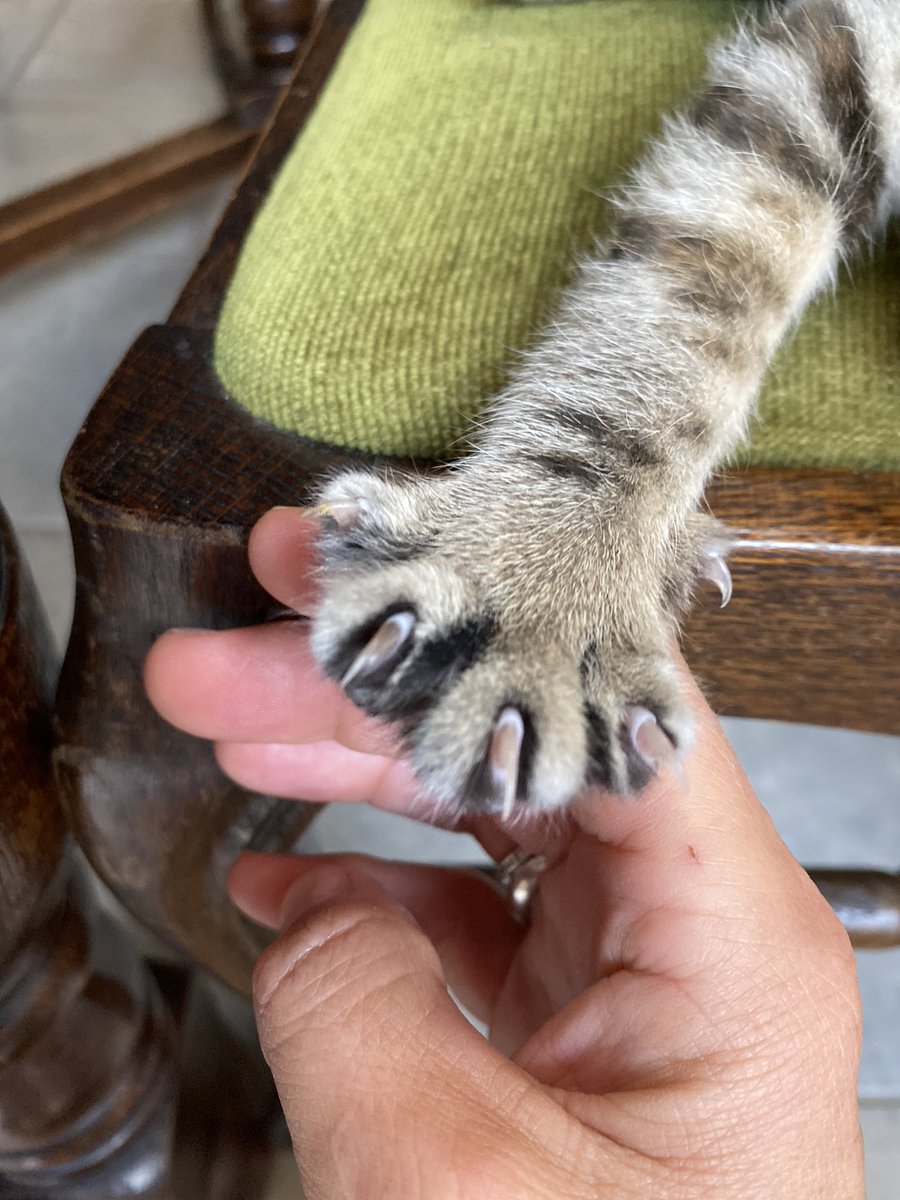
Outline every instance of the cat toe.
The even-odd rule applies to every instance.
[[[599,651],[593,644],[582,666],[585,689],[585,719],[587,730],[587,763],[585,773],[587,784],[622,795],[634,794],[643,789],[658,772],[666,770],[682,775],[682,759],[692,740],[692,718],[681,693],[680,678],[670,657],[661,650],[641,653],[632,649]]]

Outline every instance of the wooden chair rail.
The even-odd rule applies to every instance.
[[[900,946],[900,874],[861,869],[829,868],[809,868],[809,874],[845,927],[855,948],[860,949],[888,949]]]
[[[860,868],[829,868],[813,867],[807,869],[811,878],[822,893],[848,933],[852,944],[857,950],[888,949],[900,947],[900,874]],[[501,885],[503,873],[499,865],[492,864],[485,866],[478,865],[470,868],[478,871],[497,885]]]
[[[106,237],[145,217],[166,209],[175,201],[206,186],[241,165],[256,139],[253,131],[242,126],[232,117],[228,116],[164,140],[116,160],[0,206],[0,275]]]

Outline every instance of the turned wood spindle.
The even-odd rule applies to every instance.
[[[251,61],[258,70],[280,74],[282,83],[288,80],[300,46],[310,31],[316,11],[316,0],[241,0]]]
[[[289,82],[302,48],[311,34],[317,13],[317,0],[201,0],[201,11],[215,68],[224,88],[233,113],[242,124],[256,128],[266,121],[282,87]]]
[[[51,1196],[66,1200],[113,1200],[117,1197],[163,1198],[168,1177],[174,1107],[173,1055],[168,1018],[146,968],[108,920],[97,911],[74,867],[61,810],[52,786],[50,759],[50,707],[56,667],[50,634],[24,563],[19,559],[11,528],[0,508],[0,1195],[21,1200]]]

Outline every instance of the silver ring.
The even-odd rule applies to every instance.
[[[538,886],[541,874],[546,869],[546,859],[541,855],[530,853],[520,848],[509,854],[497,863],[492,873],[495,881],[506,898],[511,910],[516,917],[524,922],[528,917],[534,894]]]

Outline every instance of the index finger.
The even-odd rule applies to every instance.
[[[397,749],[389,729],[355,707],[337,685],[323,676],[310,653],[307,628],[295,620],[254,627],[216,631],[198,630],[171,630],[161,636],[150,650],[144,666],[145,689],[155,708],[171,723],[193,735],[219,741],[305,743],[333,740],[355,750],[385,754]]]
[[[285,507],[277,507],[264,514],[251,531],[248,547],[248,557],[252,571],[262,586],[284,605],[300,613],[308,614],[315,605],[317,598],[315,575],[316,560],[315,543],[319,528],[318,521],[311,509]]]

